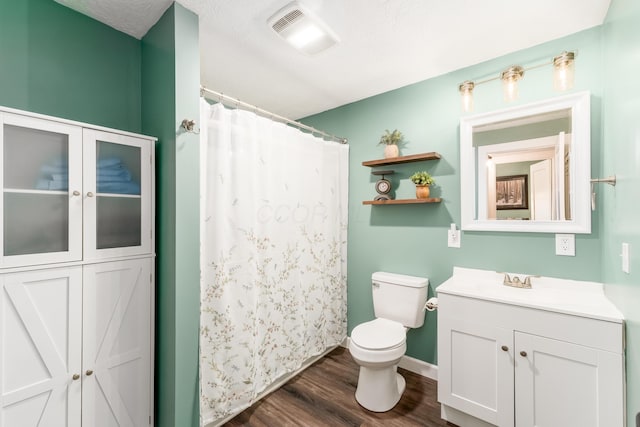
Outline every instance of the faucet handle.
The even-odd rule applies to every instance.
[[[538,278],[541,276],[539,275],[533,275],[525,277],[524,282],[523,282],[526,287],[531,288],[532,283],[531,282],[531,278]]]
[[[510,276],[506,273],[500,272],[496,272],[499,274],[504,274],[503,284],[509,286],[510,286],[512,282]]]

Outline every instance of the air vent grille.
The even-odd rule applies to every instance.
[[[293,23],[303,18],[305,14],[301,10],[295,9],[284,16],[277,21],[271,26],[275,32],[280,33],[285,29]]]

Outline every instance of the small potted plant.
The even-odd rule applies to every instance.
[[[420,172],[416,172],[409,178],[416,186],[416,197],[419,199],[424,199],[429,198],[430,192],[430,186],[435,184],[435,181],[429,173],[425,171]]]
[[[379,145],[385,145],[384,154],[384,158],[393,158],[398,157],[399,153],[399,144],[401,144],[403,140],[403,134],[396,129],[392,133],[387,129],[384,134],[380,137]]]

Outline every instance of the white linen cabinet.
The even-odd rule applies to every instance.
[[[8,109],[0,108],[0,183],[3,193],[0,203],[0,388],[0,427],[52,425],[59,426],[143,426],[153,423],[154,192],[154,138]]]

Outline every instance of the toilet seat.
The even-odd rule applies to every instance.
[[[379,351],[393,349],[404,345],[406,338],[406,331],[404,327],[401,323],[386,319],[380,318],[375,319],[375,320],[363,323],[355,327],[351,334],[351,340],[354,344],[362,349],[374,351]]]

